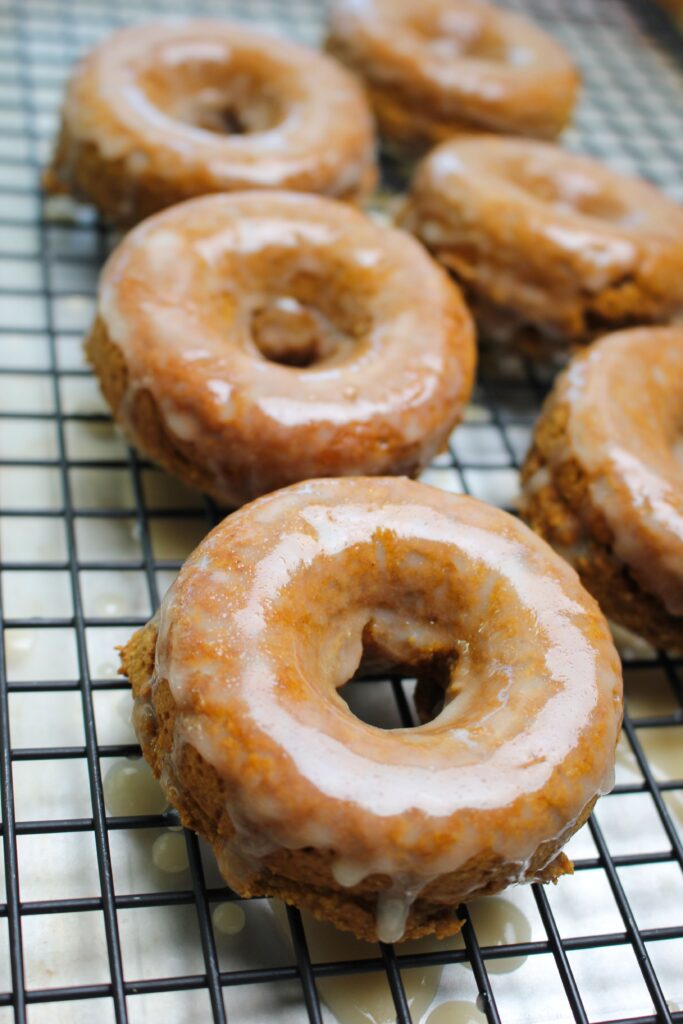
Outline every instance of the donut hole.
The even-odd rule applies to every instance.
[[[282,122],[285,114],[281,97],[276,94],[272,85],[258,72],[229,64],[193,60],[183,64],[150,68],[140,79],[140,86],[154,106],[172,119],[202,130],[221,135],[244,135],[268,131]]]
[[[281,365],[304,369],[339,360],[350,354],[354,346],[369,329],[369,318],[359,298],[334,287],[334,281],[318,279],[317,275],[301,274],[283,283],[283,292],[267,295],[251,313],[251,334],[254,344],[264,358]]]
[[[308,368],[331,358],[347,345],[351,339],[319,309],[301,302],[292,296],[284,296],[271,299],[253,312],[251,326],[253,340],[261,353],[267,360],[287,366],[302,368]]]
[[[395,701],[388,697],[386,686],[377,687],[378,682],[402,683],[412,695],[417,718],[414,727],[433,722],[450,702],[469,705],[474,695],[467,683],[467,673],[460,672],[463,652],[470,651],[470,644],[459,637],[460,629],[448,616],[438,611],[431,595],[412,588],[409,583],[392,573],[385,585],[396,596],[396,607],[377,606],[358,635],[353,628],[345,630],[346,643],[342,644],[342,659],[338,665],[336,691],[355,716],[368,724],[385,729],[396,728]],[[372,590],[373,582],[370,574],[366,578],[368,592]],[[335,656],[326,651],[324,660],[334,662]],[[457,605],[455,594],[453,605]]]
[[[384,672],[373,678],[368,678],[368,661],[374,657],[372,645],[364,645],[363,670],[337,690],[337,694],[342,698],[356,718],[374,727],[388,730],[396,727],[393,721],[395,702],[390,700],[388,707],[386,689],[377,685],[381,677],[389,675],[393,683],[400,681],[412,691],[414,704],[418,719],[414,725],[425,724],[435,719],[444,709],[447,691],[451,700],[460,692],[454,675],[458,657],[457,652],[449,653],[439,652],[426,655],[423,660],[413,665],[384,663]]]

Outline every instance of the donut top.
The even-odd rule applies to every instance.
[[[571,109],[578,79],[577,73],[567,54],[554,40],[527,19],[476,0],[334,0],[331,15],[331,31],[335,43],[340,45],[347,60],[360,68],[369,81],[380,87],[389,87],[414,107],[419,99],[430,102],[430,110],[494,131],[498,130],[551,136],[557,133],[557,106]]]
[[[229,811],[244,856],[264,857],[276,847],[329,849],[334,854],[333,873],[340,885],[352,885],[375,871],[389,876],[400,893],[414,896],[434,876],[457,869],[475,855],[499,855],[518,879],[541,841],[562,835],[595,796],[611,787],[614,750],[621,718],[621,669],[604,619],[570,567],[516,519],[493,507],[400,478],[308,481],[260,499],[229,517],[200,544],[167,594],[160,610],[155,679],[167,679],[177,706],[175,750],[190,742],[224,779]],[[356,719],[337,691],[366,661],[419,668],[433,658],[448,667],[444,709],[431,721],[418,727],[385,731]]]
[[[566,445],[560,459],[575,457],[588,475],[591,499],[604,515],[613,536],[614,551],[631,568],[646,590],[658,596],[672,615],[683,615],[683,327],[631,329],[607,336],[578,358],[560,380],[553,401],[568,406]]]
[[[209,196],[189,201],[149,219],[127,235],[106,266],[100,281],[98,313],[115,345],[123,352],[128,372],[128,409],[136,390],[145,389],[154,397],[171,432],[183,440],[195,443],[204,463],[220,474],[227,445],[238,452],[245,477],[242,491],[252,497],[263,491],[256,478],[264,468],[249,464],[250,438],[268,438],[272,462],[281,458],[283,476],[297,463],[303,476],[321,475],[305,472],[313,430],[318,448],[363,444],[366,461],[377,456],[379,468],[396,436],[417,449],[434,445],[433,434],[439,424],[448,430],[470,391],[474,359],[473,328],[459,293],[418,243],[406,233],[382,227],[347,205],[317,196],[272,191]]]
[[[63,115],[73,134],[95,144],[105,157],[126,159],[131,173],[145,173],[161,163],[166,174],[170,163],[205,183],[207,192],[254,187],[305,187],[309,180],[321,185],[316,190],[338,195],[355,190],[365,168],[372,165],[374,145],[371,115],[360,87],[348,72],[327,56],[293,43],[250,30],[239,25],[209,19],[175,23],[154,23],[127,28],[108,38],[84,59],[69,83]]]
[[[575,288],[578,275],[581,286],[596,291],[610,285],[623,286],[629,274],[648,284],[654,294],[660,293],[677,298],[683,308],[683,286],[680,270],[683,260],[683,208],[647,182],[622,174],[594,160],[545,142],[492,137],[451,140],[435,148],[421,163],[413,187],[425,220],[419,229],[427,244],[446,245],[486,226],[496,239],[488,259],[505,259],[501,254],[512,235],[530,270],[537,264],[541,278],[551,272],[556,282],[553,298],[562,299],[565,290]],[[428,223],[427,208],[432,207],[435,215]]]

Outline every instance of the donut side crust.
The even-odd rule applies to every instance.
[[[189,743],[174,751],[175,719],[178,711],[167,680],[157,680],[152,689],[157,630],[152,622],[135,633],[121,652],[121,670],[130,680],[134,697],[144,705],[148,713],[137,717],[138,736],[144,755],[172,805],[178,810],[182,823],[207,840],[212,846],[228,883],[242,898],[272,896],[310,911],[316,918],[329,921],[363,939],[376,942],[376,895],[390,886],[389,878],[373,874],[354,887],[344,889],[335,882],[331,870],[333,852],[308,848],[297,850],[280,849],[258,861],[249,877],[234,875],[221,853],[235,834],[227,812],[228,792],[215,770]],[[517,879],[518,867],[504,862],[492,852],[470,860],[460,870],[431,882],[412,906],[403,939],[433,934],[440,938],[457,933],[463,927],[455,909],[463,900],[498,892]],[[573,823],[560,836],[541,844],[530,860],[523,880],[551,882],[574,869],[560,848],[589,815],[595,802],[592,798],[577,823]]]
[[[398,223],[421,239],[438,262],[451,272],[463,292],[483,336],[503,336],[524,351],[530,339],[560,344],[586,345],[606,333],[635,326],[665,324],[681,310],[678,296],[670,296],[658,289],[656,278],[636,270],[598,289],[578,288],[572,297],[567,296],[559,306],[557,300],[557,288],[562,289],[561,277],[553,284],[551,279],[542,285],[548,301],[538,304],[540,284],[529,271],[528,283],[533,291],[533,303],[524,302],[521,286],[518,290],[518,305],[512,306],[496,294],[495,279],[498,272],[506,279],[511,268],[500,261],[498,247],[487,241],[484,235],[461,244],[431,243],[423,237],[420,225],[426,221],[441,223],[443,234],[447,235],[449,228],[435,206],[413,197],[408,199],[400,213]],[[557,258],[549,251],[544,277]],[[565,273],[563,265],[558,263],[558,272]],[[518,262],[514,273],[521,271]]]
[[[236,430],[226,442],[220,463],[208,464],[201,443],[179,437],[168,427],[159,402],[147,386],[132,386],[124,352],[112,339],[103,318],[97,316],[85,341],[85,354],[99,380],[102,393],[126,439],[149,458],[190,487],[200,490],[225,508],[233,508],[261,494],[305,478],[346,475],[351,464],[359,474],[416,476],[426,463],[422,437],[406,438],[399,428],[389,434],[384,428],[376,429],[372,421],[365,433],[346,431],[339,444],[313,448],[299,437],[294,445],[278,437],[270,447],[261,439],[261,449],[268,453],[260,463],[254,457],[253,435],[244,439]],[[440,425],[440,434],[434,433],[435,450],[440,450],[460,416],[459,412]],[[249,475],[256,473],[255,482]]]
[[[154,397],[147,389],[141,388],[128,397],[128,370],[122,350],[112,341],[102,320],[97,317],[85,342],[85,353],[98,379],[103,395],[110,407],[115,419],[129,441],[155,462],[190,486],[209,494],[216,494],[214,477],[197,462],[192,444],[174,437],[166,428]],[[133,426],[132,430],[126,426],[120,412],[124,401],[130,402],[128,417]]]
[[[178,181],[172,182],[152,172],[132,171],[125,157],[106,158],[94,142],[79,138],[64,121],[60,130],[51,164],[43,176],[44,189],[51,194],[71,194],[76,200],[95,205],[105,220],[125,226],[131,226],[159,211],[184,200],[216,190],[207,189],[206,184],[189,175],[182,184]],[[374,187],[377,176],[376,167],[371,163],[365,167],[357,187],[335,194],[335,198],[357,204],[367,197]],[[302,191],[319,191],[291,184],[281,186]]]
[[[605,615],[662,649],[680,649],[683,624],[680,618],[672,616],[657,597],[643,589],[627,567],[614,553],[612,532],[603,515],[591,502],[589,478],[575,457],[558,462],[558,452],[564,448],[569,412],[567,403],[549,403],[536,424],[532,445],[522,470],[523,495],[521,513],[526,522],[552,545],[560,550],[573,547],[580,552],[571,559],[584,585],[597,601]],[[548,481],[538,488],[528,486],[533,477],[545,470],[548,474]]]

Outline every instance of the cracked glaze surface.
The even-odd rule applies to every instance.
[[[610,789],[622,705],[620,665],[604,619],[570,567],[515,518],[492,507],[399,478],[308,481],[261,499],[229,517],[194,551],[162,604],[154,680],[167,679],[177,706],[174,751],[190,742],[224,779],[230,798],[228,811],[246,852],[307,847],[334,851],[336,881],[349,886],[375,871],[390,876],[399,912],[428,882],[476,857],[492,853],[520,868],[511,882],[523,877],[526,864],[542,843],[568,831],[596,795]],[[432,721],[416,728],[384,731],[358,720],[335,691],[357,671],[365,650],[389,663],[411,665],[439,655],[454,658],[443,709]]]

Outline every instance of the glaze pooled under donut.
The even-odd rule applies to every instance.
[[[588,158],[545,143],[489,137],[457,140],[438,147],[419,164],[400,222],[415,233],[444,265],[453,270],[465,289],[483,334],[526,341],[531,337],[564,343],[588,343],[607,329],[642,323],[665,322],[683,313],[683,209],[651,185],[620,174]]]
[[[296,44],[255,32],[237,24],[208,20],[158,23],[124,29],[106,40],[85,58],[70,80],[62,113],[61,132],[46,183],[53,191],[69,191],[78,198],[95,204],[108,219],[131,224],[158,210],[195,195],[252,188],[280,188],[321,193],[344,199],[359,199],[373,188],[375,177],[373,121],[361,87],[347,71],[325,55]]]
[[[564,49],[527,19],[476,0],[333,0],[327,48],[364,78],[368,94],[383,135],[403,143],[426,146],[463,132],[484,131],[553,138],[563,129],[571,113],[577,93],[578,75]]]
[[[322,197],[276,192],[208,196],[178,205],[142,223],[124,239],[107,264],[101,278],[96,319],[86,348],[115,416],[129,439],[164,467],[230,507],[296,480],[318,476],[417,473],[445,444],[468,399],[472,385],[475,351],[471,320],[457,288],[409,234],[379,226],[351,207]]]
[[[534,442],[524,469],[525,488],[523,516],[576,567],[586,587],[593,593],[606,615],[661,647],[683,648],[683,327],[635,329],[608,335],[575,360],[556,382],[535,429]]]
[[[183,821],[211,841],[228,884],[243,896],[276,895],[365,938],[392,941],[428,933],[451,934],[460,928],[455,909],[460,901],[522,881],[551,880],[571,868],[559,849],[587,817],[597,796],[610,789],[622,708],[620,665],[604,618],[572,569],[517,519],[493,507],[404,479],[347,478],[304,482],[258,500],[224,520],[195,550],[165,598],[159,616],[130,640],[121,657],[136,698],[134,720],[143,751]],[[419,678],[428,690],[439,681],[442,710],[419,728],[384,731],[356,718],[336,690],[362,669],[387,672],[391,667]]]

